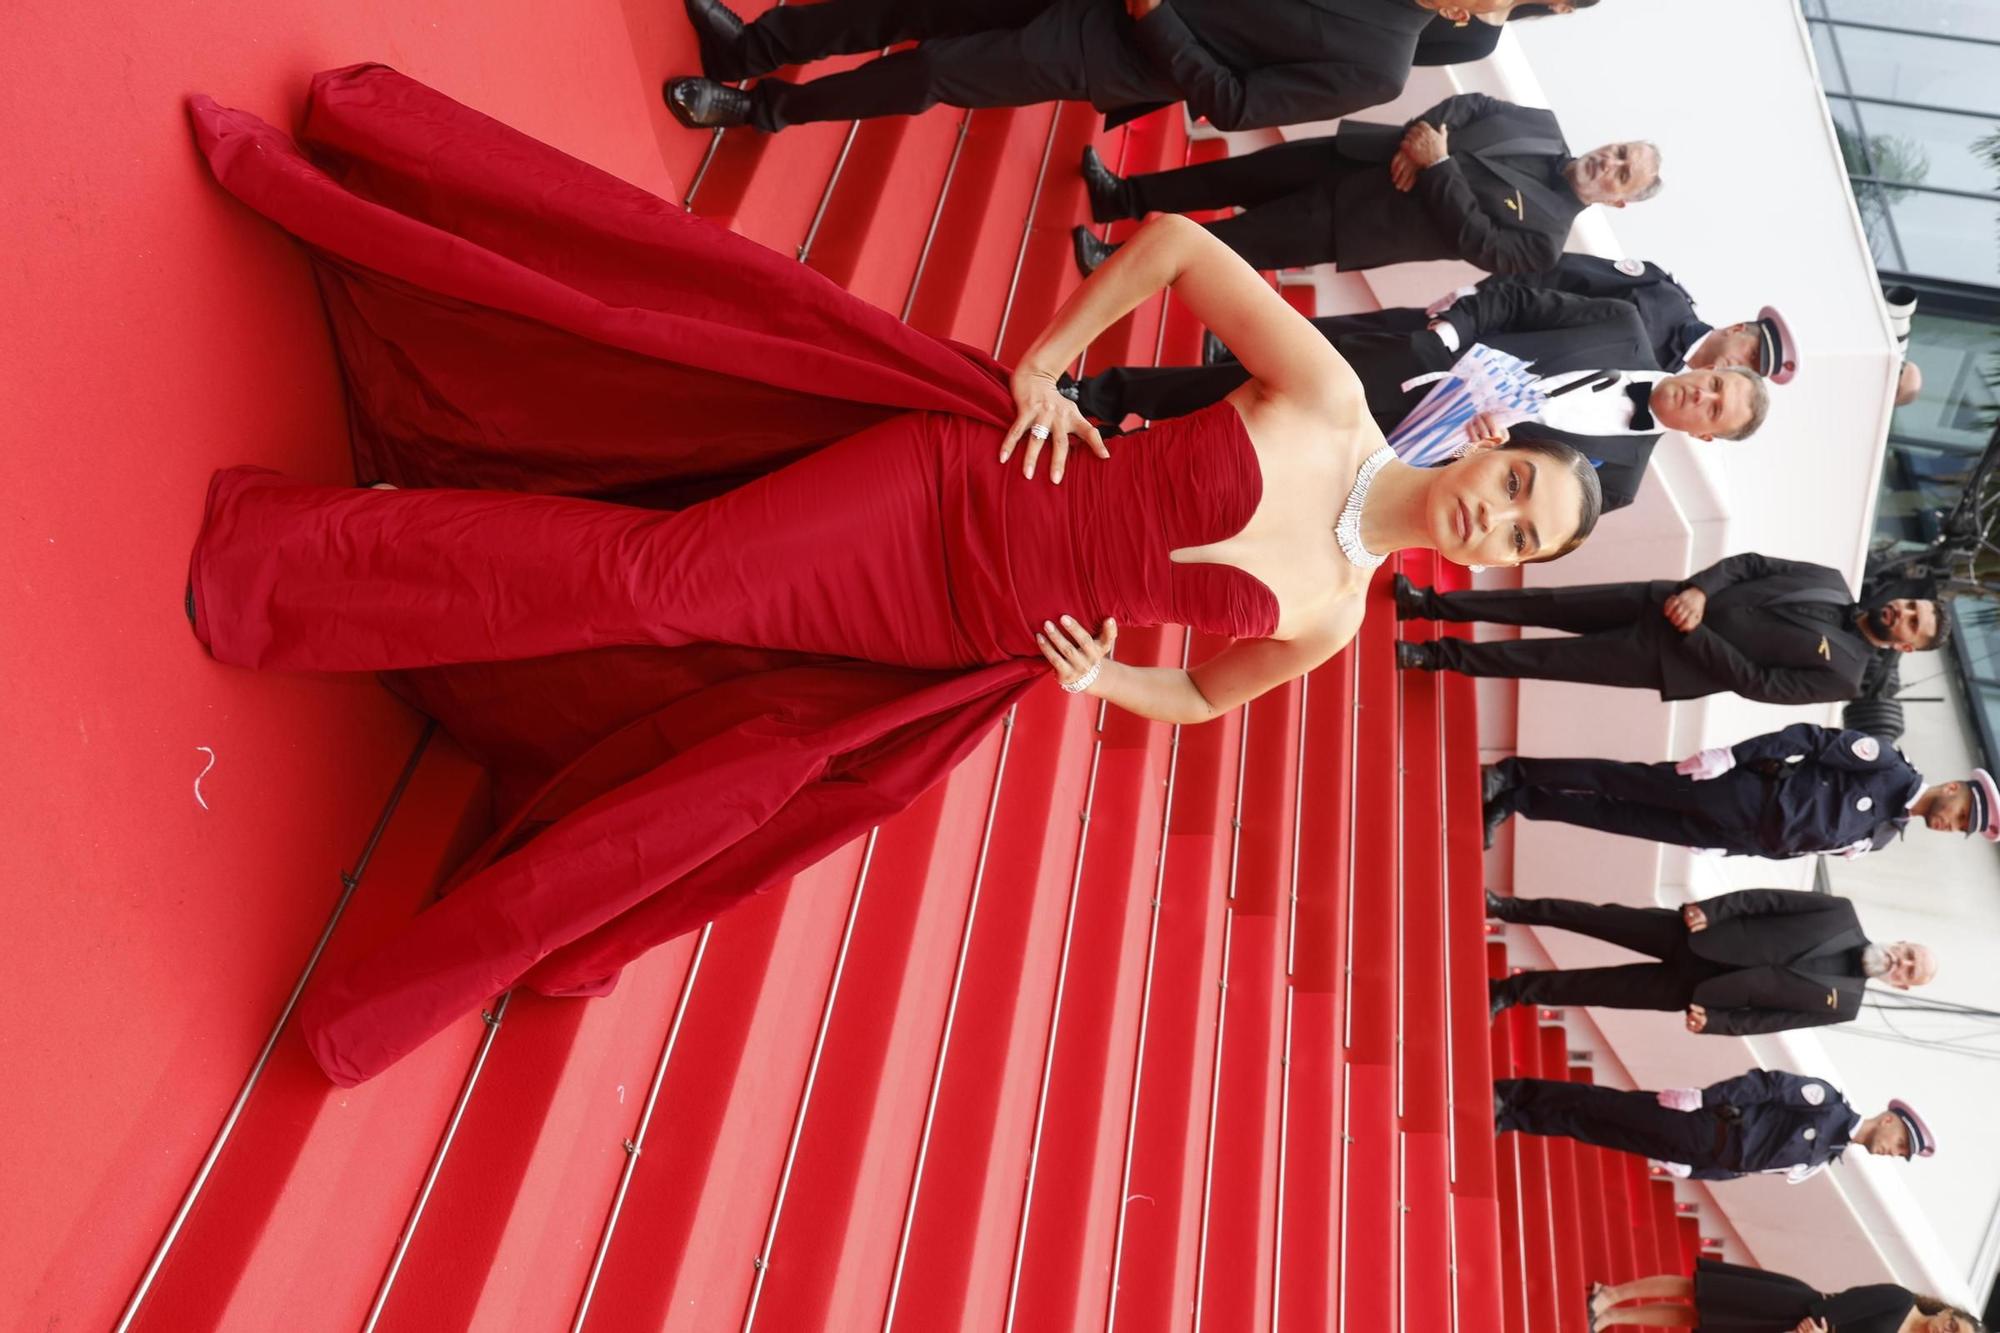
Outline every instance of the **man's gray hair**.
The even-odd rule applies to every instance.
[[[1746,367],[1733,366],[1721,368],[1721,373],[1743,376],[1749,383],[1750,416],[1744,425],[1735,431],[1722,434],[1722,438],[1732,441],[1741,441],[1749,438],[1764,424],[1770,406],[1770,393],[1765,380],[1758,372]]]
[[[1657,144],[1647,140],[1636,141],[1636,144],[1650,149],[1655,156],[1656,172],[1654,179],[1641,191],[1629,197],[1630,202],[1645,202],[1657,196],[1663,187],[1663,156]]]

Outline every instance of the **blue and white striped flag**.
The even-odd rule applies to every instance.
[[[1401,459],[1412,466],[1438,466],[1450,461],[1455,451],[1467,441],[1466,428],[1478,415],[1487,414],[1503,426],[1539,417],[1547,401],[1528,362],[1482,344],[1472,344],[1449,370],[1406,382],[1405,390],[1436,380],[1427,394],[1386,439]]]

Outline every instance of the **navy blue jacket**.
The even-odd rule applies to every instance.
[[[1743,741],[1732,749],[1739,769],[1759,774],[1765,791],[1752,845],[1728,849],[1775,857],[1840,851],[1859,844],[1875,851],[1900,836],[1909,818],[1908,805],[1922,790],[1922,778],[1897,749],[1865,733],[1801,723]]]
[[[1703,1089],[1702,1108],[1732,1116],[1740,1149],[1738,1170],[1715,1165],[1695,1166],[1692,1178],[1712,1180],[1729,1179],[1752,1172],[1784,1171],[1796,1184],[1840,1157],[1860,1119],[1837,1089],[1822,1080],[1781,1071],[1754,1070]]]

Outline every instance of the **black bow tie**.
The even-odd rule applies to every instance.
[[[1651,431],[1657,427],[1649,406],[1653,384],[1643,382],[1624,384],[1624,391],[1634,405],[1630,425],[1634,431]],[[1619,384],[1622,377],[1618,371],[1603,370],[1574,380],[1548,393],[1547,397],[1552,398],[1579,391],[1600,392]]]
[[[1633,414],[1631,420],[1631,428],[1637,431],[1649,431],[1656,428],[1655,420],[1650,410],[1650,398],[1653,387],[1650,383],[1639,382],[1626,385],[1624,390],[1633,403]]]

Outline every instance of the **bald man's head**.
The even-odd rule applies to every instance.
[[[1923,379],[1919,366],[1913,360],[1905,360],[1899,373],[1895,398],[1895,406],[1907,405],[1916,400],[1921,394]]]

